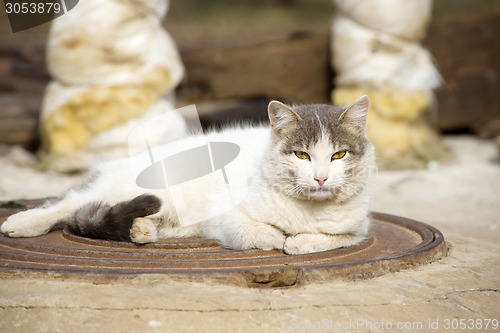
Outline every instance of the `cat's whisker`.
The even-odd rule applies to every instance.
[[[296,197],[301,194],[304,190],[304,186],[299,183],[296,183],[293,187],[289,188],[284,194],[289,197]]]

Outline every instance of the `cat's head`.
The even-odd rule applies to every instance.
[[[268,112],[272,129],[272,136],[263,167],[265,179],[276,189],[288,196],[308,200],[335,200],[341,202],[347,200],[364,189],[368,175],[374,169],[374,149],[366,134],[366,119],[369,107],[369,101],[368,96],[364,96],[347,107],[342,107],[320,104],[289,106],[277,101],[270,102]]]

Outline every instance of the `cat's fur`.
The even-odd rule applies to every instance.
[[[310,253],[360,244],[367,236],[370,222],[368,212],[369,199],[366,187],[367,178],[374,165],[374,148],[366,136],[365,126],[369,103],[368,97],[364,96],[346,108],[327,105],[288,106],[273,100],[268,108],[271,127],[230,128],[206,134],[206,141],[226,141],[238,144],[241,150],[239,156],[226,168],[230,183],[236,183],[234,191],[245,194],[240,203],[223,213],[213,216],[224,187],[212,182],[215,176],[211,175],[189,182],[182,192],[188,200],[184,212],[190,220],[200,222],[184,224],[179,219],[181,207],[173,207],[173,192],[162,190],[146,190],[136,185],[136,174],[129,167],[136,157],[106,162],[96,167],[84,184],[67,192],[61,200],[51,205],[18,213],[8,218],[1,227],[1,232],[11,237],[30,237],[48,233],[56,224],[67,223],[76,232],[88,237],[130,241],[140,244],[154,242],[159,238],[201,236],[218,240],[223,246],[233,249],[278,249],[290,254]],[[172,152],[181,152],[187,142],[200,139],[200,134],[164,146]],[[331,159],[335,153],[346,151],[345,157]],[[308,158],[301,159],[294,152],[306,152]]]

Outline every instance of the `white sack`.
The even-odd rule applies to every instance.
[[[333,0],[341,15],[346,16],[367,27],[396,35],[400,37],[412,40],[420,40],[424,36],[427,25],[431,17],[432,4],[432,0]]]
[[[440,75],[434,66],[430,53],[417,43],[413,43],[390,34],[367,28],[343,16],[337,16],[334,21],[332,31],[333,65],[337,73],[336,79],[336,86],[361,86],[380,89],[386,87],[396,86],[408,90],[430,90],[440,85],[442,80]]]
[[[183,67],[176,46],[168,34],[163,28],[161,21],[168,7],[168,1],[162,0],[137,1],[129,0],[83,0],[74,9],[53,21],[49,37],[47,58],[49,70],[54,79],[65,85],[113,85],[141,83],[141,74],[159,67],[164,68],[169,72],[171,80],[171,88],[175,87],[183,77]]]

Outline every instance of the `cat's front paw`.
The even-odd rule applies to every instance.
[[[298,235],[287,237],[284,246],[284,252],[287,254],[305,254],[317,252],[326,250],[325,244],[322,243],[321,235],[307,234],[296,234]]]
[[[282,251],[285,241],[285,236],[282,231],[270,225],[262,223],[251,223],[246,225],[245,226],[244,235],[241,240],[241,244],[232,244],[231,248],[240,249],[259,249],[267,251],[277,249]]]
[[[304,243],[301,239],[300,234],[299,235],[291,236],[286,238],[284,246],[284,252],[287,254],[300,254],[304,253],[304,249],[303,251],[302,248]]]
[[[33,237],[43,235],[47,233],[50,229],[50,226],[41,222],[36,212],[30,211],[24,211],[11,216],[0,226],[0,232],[5,235],[9,237]]]
[[[130,230],[130,237],[132,241],[137,244],[142,244],[151,243],[157,241],[157,232],[156,228],[151,219],[147,218],[135,218],[133,222],[132,226]]]
[[[293,236],[287,237],[284,247],[284,252],[288,254],[305,254],[326,251],[359,244],[364,238],[363,236],[349,235],[338,235],[316,234],[302,233]]]

